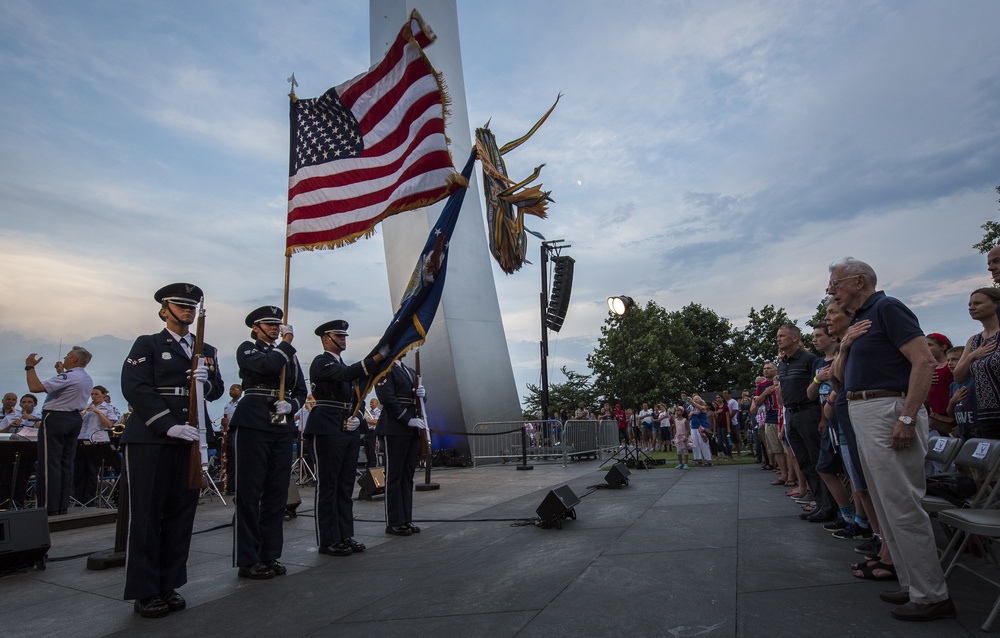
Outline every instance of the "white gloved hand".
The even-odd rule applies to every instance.
[[[377,353],[381,355],[384,359],[388,357],[389,353],[389,347],[388,345],[384,345],[379,349]]]
[[[424,420],[419,418],[411,418],[407,424],[408,426],[420,429],[426,429],[426,424]]]
[[[280,337],[284,337],[286,334],[294,336],[293,327],[290,325],[281,324],[279,330]]]
[[[193,376],[197,381],[203,385],[208,382],[209,372],[203,361],[194,369]]]
[[[281,415],[286,415],[291,413],[291,405],[288,401],[279,400],[274,403],[275,409],[276,414]]]
[[[166,433],[168,437],[179,439],[185,441],[194,442],[199,440],[199,429],[187,424],[171,426]]]
[[[346,419],[344,424],[344,428],[348,431],[352,432],[358,429],[360,425],[360,422],[358,418],[352,416]]]
[[[420,385],[419,384],[415,390],[415,392],[416,396],[420,398],[425,398],[426,394],[426,390],[425,390],[424,386]]]

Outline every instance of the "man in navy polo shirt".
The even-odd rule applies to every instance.
[[[936,364],[916,317],[903,303],[876,290],[877,277],[870,265],[849,257],[831,265],[828,293],[854,315],[852,324],[841,343],[841,359],[846,359],[842,376],[851,419],[855,430],[862,465],[893,564],[884,567],[897,572],[901,590],[881,592],[882,600],[898,605],[891,612],[896,619],[922,621],[956,617],[937,555],[930,519],[919,503],[925,492],[924,459],[927,449],[928,416],[922,404],[926,398]]]
[[[821,419],[821,408],[815,400],[810,400],[807,390],[814,376],[813,369],[817,357],[801,348],[801,329],[791,324],[784,324],[777,330],[777,341],[781,355],[778,366],[778,378],[780,382],[779,399],[784,407],[787,436],[792,450],[817,504],[816,510],[800,516],[812,522],[830,522],[836,518],[837,507],[816,470],[820,449],[820,435],[818,427]]]

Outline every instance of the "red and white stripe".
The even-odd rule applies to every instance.
[[[364,149],[360,157],[340,159],[302,168],[289,178],[288,217],[286,252],[333,247],[349,243],[368,234],[380,220],[397,213],[428,205],[450,195],[462,183],[448,151],[444,125],[444,90],[420,48],[433,42],[433,35],[415,15],[401,31],[385,58],[366,72],[335,88],[341,100],[359,122],[364,138]]]

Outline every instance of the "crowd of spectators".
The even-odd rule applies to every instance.
[[[655,402],[643,402],[635,408],[626,408],[606,402],[599,408],[580,402],[572,412],[566,404],[562,405],[552,422],[563,424],[569,420],[586,420],[613,421],[617,423],[620,444],[637,446],[642,452],[678,452],[678,469],[688,469],[688,464],[682,459],[692,455],[696,465],[710,466],[721,458],[730,461],[738,454],[752,455],[757,448],[756,429],[751,427],[751,408],[752,400],[748,391],[744,391],[739,401],[733,398],[731,390],[725,389],[708,403],[698,394],[682,394],[679,403]],[[542,428],[531,425],[532,432],[538,432]],[[686,430],[690,436],[682,436]]]
[[[898,584],[898,588],[880,592],[880,599],[893,605],[892,617],[912,621],[926,621],[957,616],[940,564],[930,518],[920,505],[926,491],[926,475],[956,469],[924,462],[932,441],[940,437],[1000,439],[1000,353],[998,349],[1000,289],[991,286],[972,291],[967,308],[971,318],[982,323],[982,329],[956,348],[945,334],[923,331],[915,314],[900,301],[877,290],[877,275],[867,263],[847,258],[831,265],[825,319],[812,325],[812,340],[818,355],[804,350],[798,327],[784,324],[776,333],[779,348],[774,361],[764,365],[750,404],[753,451],[763,470],[777,474],[770,484],[790,489],[784,493],[802,507],[801,519],[824,526],[834,539],[856,541],[853,550],[865,558],[848,566],[855,577]],[[1000,249],[990,251],[987,262],[995,283],[1000,283]]]

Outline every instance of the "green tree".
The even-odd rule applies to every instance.
[[[590,380],[592,376],[578,373],[563,366],[560,370],[567,380],[563,383],[549,384],[549,407],[550,417],[555,417],[560,406],[564,404],[573,409],[581,402],[590,405],[594,400],[594,391]],[[541,387],[533,384],[526,384],[529,394],[523,397],[524,418],[529,420],[536,419],[541,412],[541,403],[540,399]]]
[[[736,353],[736,362],[733,368],[737,378],[736,386],[742,388],[752,388],[755,377],[761,374],[764,363],[776,360],[778,348],[776,338],[777,328],[786,323],[793,323],[784,308],[776,308],[768,303],[758,311],[752,306],[748,315],[748,325],[736,333],[733,340]]]
[[[972,245],[976,249],[981,253],[986,253],[1000,243],[1000,223],[990,220],[980,227],[985,231],[982,242]],[[997,193],[1000,194],[1000,186],[996,186]]]
[[[732,324],[725,318],[720,316],[712,310],[696,303],[691,303],[675,313],[671,313],[671,320],[684,327],[692,336],[690,348],[683,343],[674,346],[676,355],[689,369],[687,386],[680,390],[686,392],[719,390],[735,385],[737,378],[734,372],[736,362],[736,352],[733,341],[735,334]]]
[[[622,317],[609,312],[594,352],[587,357],[587,362],[594,374],[594,393],[598,400],[621,404],[625,407],[634,407],[644,402],[650,403],[670,398],[679,386],[680,361],[668,347],[674,337],[683,337],[668,326],[668,313],[653,301],[649,301],[645,307],[634,306]]]

